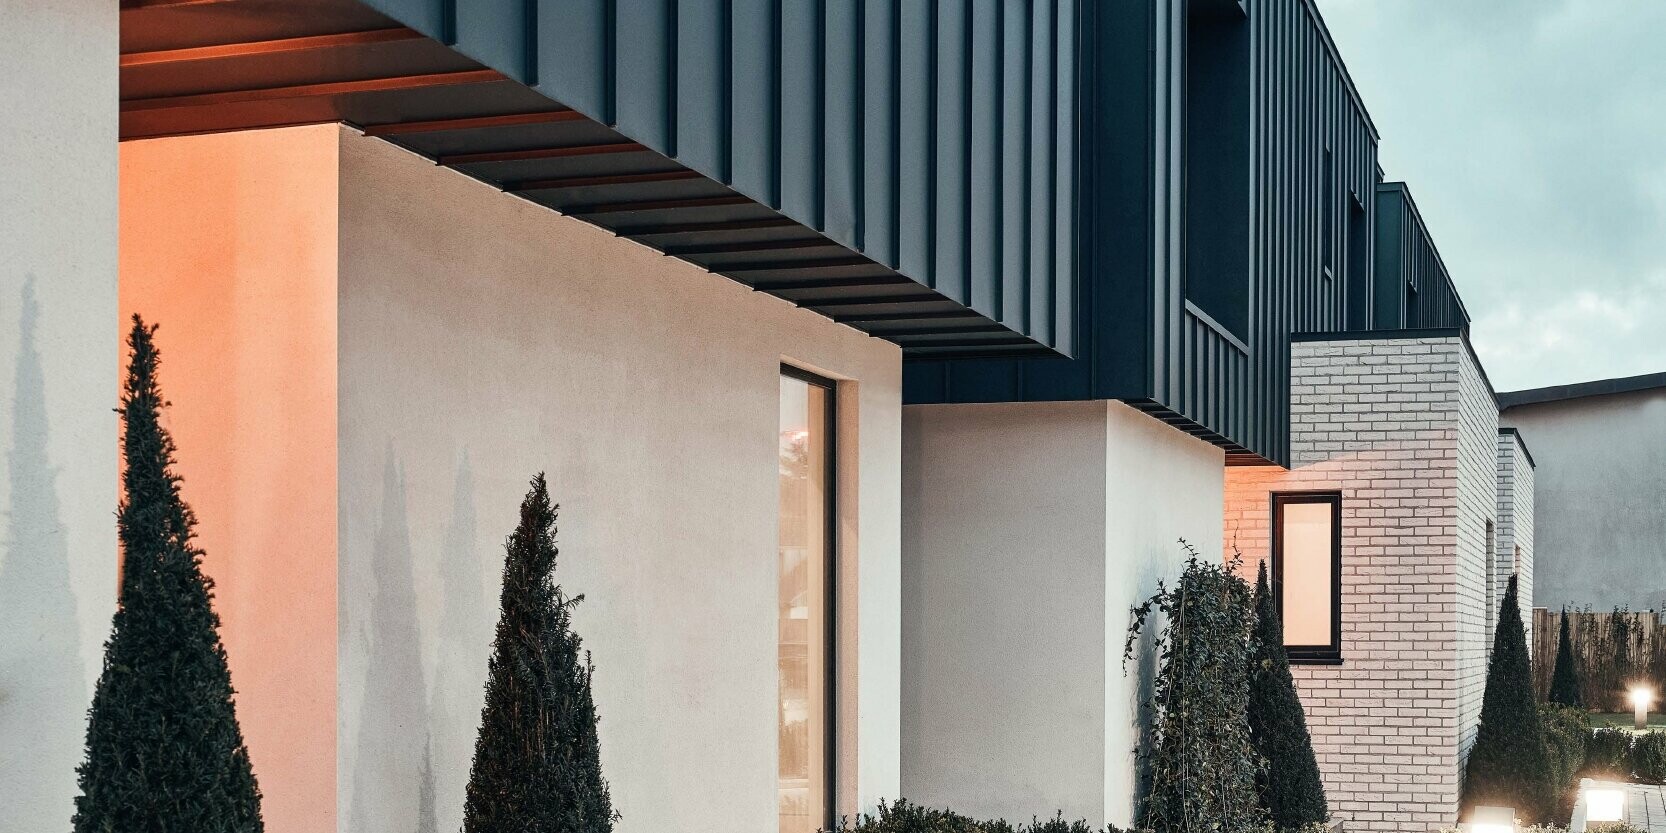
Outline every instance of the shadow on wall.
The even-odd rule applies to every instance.
[[[441,762],[447,788],[437,803],[440,818],[455,821],[447,829],[461,825],[466,782],[484,699],[483,685],[497,616],[484,589],[482,570],[474,548],[477,527],[473,473],[466,451],[458,460],[451,513],[440,554],[439,577],[442,590],[438,654],[431,702],[434,711],[431,755]]]
[[[348,829],[358,833],[408,833],[434,830],[432,772],[430,755],[428,691],[424,678],[404,480],[390,443],[386,457],[382,509],[373,549],[371,568],[375,586],[370,605],[367,668],[359,717]]]
[[[4,548],[0,563],[0,738],[4,738],[4,751],[0,753],[0,833],[32,833],[53,820],[65,826],[73,812],[88,697],[78,637],[79,623],[69,570],[67,538],[56,493],[55,474],[47,456],[48,424],[42,367],[35,341],[40,312],[31,275],[22,290],[19,324],[20,337],[12,413],[11,445],[6,459],[10,492]]]

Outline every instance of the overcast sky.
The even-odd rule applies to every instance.
[[[1472,340],[1493,384],[1499,391],[1666,371],[1666,48],[1666,3],[1659,0],[1317,0],[1381,136],[1380,160],[1387,179],[1407,181],[1473,319]]]

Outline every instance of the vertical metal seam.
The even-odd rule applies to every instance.
[[[665,99],[663,116],[665,120],[666,156],[674,159],[678,158],[679,136],[678,103],[680,83],[679,24],[680,0],[663,0],[665,11],[665,38],[664,51],[666,63],[666,76],[664,86]]]
[[[853,50],[852,57],[854,65],[854,124],[852,130],[854,145],[855,164],[851,173],[853,190],[853,236],[856,249],[865,252],[866,183],[866,121],[865,117],[867,72],[866,37],[866,13],[868,0],[856,0],[856,18],[853,30],[853,43],[847,45]]]
[[[1062,24],[1058,10],[1058,0],[1046,0],[1048,8],[1050,50],[1049,73],[1049,97],[1047,119],[1049,158],[1048,187],[1049,244],[1047,248],[1048,318],[1050,325],[1049,341],[1056,339],[1058,330],[1057,231],[1060,219],[1057,215],[1058,177],[1059,164],[1057,158],[1058,137],[1057,132],[1060,91],[1059,76],[1059,29]]]
[[[928,70],[927,129],[926,222],[926,286],[937,289],[937,206],[938,156],[937,149],[939,113],[938,108],[939,53],[940,27],[938,4],[934,1],[929,4]]]
[[[719,92],[720,122],[723,127],[718,140],[722,145],[717,154],[720,166],[719,174],[723,185],[734,185],[733,154],[735,127],[734,122],[733,87],[735,48],[733,33],[733,0],[721,0],[720,11],[720,87]]]
[[[523,0],[523,65],[522,70],[526,86],[537,87],[539,74],[538,34],[539,10],[538,0]]]
[[[1004,179],[1005,175],[1005,74],[1006,68],[1005,53],[1006,43],[1005,28],[1006,6],[1004,0],[996,0],[996,16],[994,90],[994,142],[993,155],[995,164],[993,205],[996,223],[993,231],[993,262],[991,266],[995,279],[992,289],[994,297],[993,320],[1005,323],[1005,254],[1006,212]]]
[[[815,0],[815,18],[818,22],[815,39],[815,93],[817,100],[814,112],[815,157],[812,163],[812,203],[815,214],[813,228],[819,231],[826,231],[826,196],[827,148],[826,113],[829,98],[828,94],[826,0]]]
[[[962,32],[961,102],[962,204],[965,219],[961,230],[962,268],[961,281],[966,305],[971,308],[974,304],[972,278],[973,273],[971,228],[974,214],[972,192],[973,138],[972,133],[974,66],[974,41],[975,13],[974,0],[962,0],[963,19]]]
[[[603,108],[604,122],[608,127],[617,127],[618,71],[617,65],[618,55],[617,32],[617,0],[603,0],[604,6],[604,56]]]
[[[784,35],[784,0],[774,0],[772,8],[772,22],[773,36],[771,40],[772,94],[774,105],[771,117],[771,165],[769,189],[772,208],[779,209],[782,205],[782,185],[784,158],[783,140],[784,76],[782,39]]]
[[[1032,13],[1024,15],[1023,51],[1023,107],[1024,127],[1022,149],[1022,165],[1023,189],[1021,209],[1021,270],[1022,280],[1021,307],[1022,333],[1033,337],[1035,330],[1031,316],[1032,278],[1031,260],[1033,249],[1032,243],[1034,202],[1033,195],[1033,165],[1031,161],[1034,143],[1034,119],[1033,100],[1034,69],[1033,36],[1034,19]],[[1027,2],[1024,6],[1027,12],[1030,6]]]
[[[891,0],[891,17],[890,60],[892,69],[891,76],[893,87],[890,124],[888,180],[891,184],[889,212],[890,225],[892,265],[901,266],[901,196],[900,173],[902,103],[901,20],[902,13],[901,0]]]
[[[458,18],[456,0],[440,0],[440,26],[439,41],[448,46],[455,46],[457,42]]]

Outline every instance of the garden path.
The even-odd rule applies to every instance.
[[[1612,789],[1623,790],[1627,796],[1626,818],[1629,824],[1648,833],[1666,833],[1666,785],[1653,785],[1595,781],[1587,780],[1584,786],[1589,789]],[[1583,818],[1583,813],[1575,811],[1577,818]]]

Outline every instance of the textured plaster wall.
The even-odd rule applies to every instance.
[[[1292,345],[1292,468],[1234,467],[1226,469],[1225,547],[1243,552],[1248,576],[1269,551],[1270,494],[1277,491],[1336,490],[1343,494],[1343,664],[1294,667],[1332,810],[1352,830],[1429,831],[1451,823],[1456,810],[1461,766],[1484,684],[1485,521],[1496,510],[1496,422],[1487,418],[1491,398],[1465,346],[1456,338],[1300,342]]]
[[[216,582],[215,605],[237,696],[238,716],[263,795],[263,818],[271,831],[333,831],[335,770],[336,520],[336,271],[338,130],[332,125],[130,142],[121,144],[121,332],[134,312],[157,326],[166,424],[175,438],[184,498],[196,512],[205,572]]]
[[[1519,406],[1504,411],[1501,422],[1519,428],[1535,459],[1536,603],[1549,608],[1590,605],[1601,611],[1628,604],[1633,610],[1666,608],[1666,510],[1662,510],[1662,495],[1666,495],[1666,387],[1641,391]]]
[[[1069,817],[1127,825],[1133,820],[1134,750],[1143,729],[1136,706],[1148,692],[1155,665],[1149,641],[1141,641],[1139,656],[1124,669],[1122,654],[1130,607],[1155,592],[1157,580],[1176,577],[1185,555],[1176,541],[1184,536],[1205,553],[1218,549],[1223,452],[1116,402],[914,406],[904,410],[904,499],[902,791],[913,801],[949,805],[969,814],[1020,820],[1061,810]]]
[[[346,133],[342,139],[340,253],[340,805],[344,831],[406,833],[429,823],[456,830],[479,713],[503,547],[530,475],[544,469],[561,505],[557,578],[569,593],[586,594],[574,621],[594,656],[602,754],[622,832],[707,829],[766,830],[776,827],[778,365],[786,359],[846,380],[840,388],[841,759],[845,812],[898,794],[900,351],[894,346],[479,184],[377,141]]]
[[[0,833],[23,833],[68,828],[85,737],[85,715],[115,603],[116,418],[117,194],[117,6],[101,0],[0,0],[0,147],[8,161],[0,167],[0,495]]]

